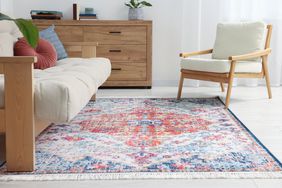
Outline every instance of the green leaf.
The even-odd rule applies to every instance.
[[[143,1],[139,3],[143,5],[143,6],[152,7],[152,4],[148,3],[150,2]]]
[[[4,14],[0,13],[0,20],[10,20],[15,22],[19,29],[22,33],[23,35],[26,39],[29,44],[34,48],[36,47],[39,39],[39,32],[36,26],[30,21],[29,21],[22,19],[13,19],[8,16]]]
[[[130,8],[134,8],[131,4],[127,3],[124,4]]]
[[[26,38],[27,42],[35,49],[38,43],[39,37],[39,33],[37,27],[30,21],[23,19],[17,19],[15,20],[14,20],[20,30],[25,38]]]
[[[0,13],[0,20],[14,20],[8,16],[4,14]]]
[[[131,0],[130,3],[134,8],[138,8],[135,0]]]

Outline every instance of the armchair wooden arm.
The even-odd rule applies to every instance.
[[[200,51],[188,53],[180,53],[180,57],[186,58],[192,56],[202,55],[209,54],[213,52],[213,49],[210,49],[206,50]]]
[[[237,61],[248,60],[257,58],[269,55],[271,53],[271,49],[269,48],[267,48],[267,49],[254,52],[247,54],[234,56],[230,56],[229,59],[229,60],[233,61]]]

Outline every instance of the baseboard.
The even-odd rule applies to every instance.
[[[218,87],[218,84],[214,82],[210,82],[200,81],[201,82],[194,80],[185,80],[184,84],[182,85],[185,87],[200,87],[198,86],[207,87]],[[180,80],[153,80],[153,87],[178,87],[179,81]],[[259,80],[257,84],[255,83],[240,83],[238,85],[235,81],[234,86],[237,87],[235,86],[252,87],[265,86],[265,81],[263,80]],[[271,84],[272,87],[281,87],[282,85],[278,84]]]

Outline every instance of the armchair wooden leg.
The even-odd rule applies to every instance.
[[[232,80],[229,81],[227,93],[226,99],[226,103],[225,104],[227,109],[229,107],[231,94],[232,89],[233,85],[233,77]]]
[[[224,84],[222,82],[220,83],[221,89],[222,90],[220,91],[225,92]]]
[[[227,109],[229,107],[231,94],[232,89],[233,85],[234,75],[235,69],[235,65],[236,61],[232,61],[231,64],[231,65],[229,76],[228,89],[227,91],[226,102],[225,104]]]
[[[265,76],[266,82],[266,84],[268,92],[269,99],[272,99],[272,94],[270,80],[269,72],[267,63],[267,59],[266,57],[262,57],[264,58],[263,63],[263,68]]]
[[[183,84],[184,80],[184,76],[182,72],[181,71],[181,75],[180,78],[178,91],[177,100],[180,100],[182,93]]]

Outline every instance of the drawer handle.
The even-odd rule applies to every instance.
[[[112,68],[112,71],[121,71],[123,69],[121,68]]]
[[[111,31],[108,33],[113,34],[121,34],[123,32],[119,31]]]
[[[119,50],[109,50],[109,52],[114,52],[119,53],[123,51]]]

